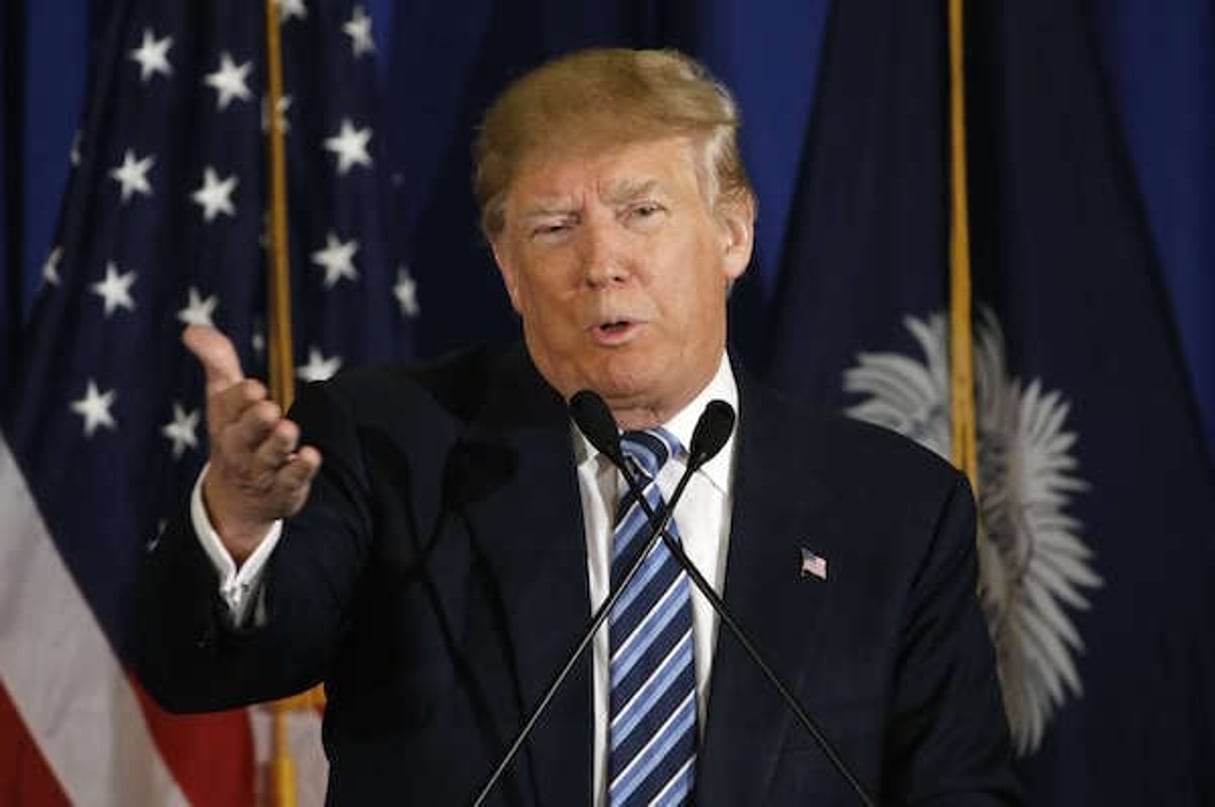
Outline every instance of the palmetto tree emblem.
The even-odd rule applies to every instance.
[[[1072,495],[1089,487],[1078,475],[1077,461],[1070,452],[1078,436],[1066,428],[1070,405],[1058,391],[1046,391],[1038,378],[1025,383],[1007,373],[1003,333],[994,313],[983,308],[975,328],[975,373],[979,477],[980,563],[980,594],[997,652],[1006,709],[1016,750],[1023,755],[1037,750],[1051,717],[1072,697],[1084,691],[1073,659],[1085,646],[1072,620],[1072,612],[1090,607],[1086,592],[1103,584],[1092,568],[1092,552],[1080,538],[1082,524],[1066,512]],[[922,358],[893,353],[859,353],[856,365],[844,373],[844,390],[865,397],[846,413],[904,434],[945,457],[950,457],[949,382],[945,317],[937,312],[926,319],[906,317],[905,324],[924,354]]]

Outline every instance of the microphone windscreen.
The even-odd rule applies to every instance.
[[[707,404],[696,425],[689,449],[689,458],[691,467],[698,468],[718,453],[728,440],[734,428],[735,418],[734,408],[722,400],[714,399]]]
[[[618,464],[622,464],[624,460],[621,452],[619,435],[615,421],[605,401],[595,392],[589,389],[583,389],[574,394],[569,401],[569,409],[571,417],[582,433],[595,448]]]

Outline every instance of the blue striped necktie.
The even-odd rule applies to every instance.
[[[685,805],[691,803],[697,744],[695,678],[689,579],[662,541],[658,541],[610,613],[610,708],[609,804],[613,807],[640,805]],[[666,507],[657,484],[658,473],[669,457],[682,449],[676,437],[660,428],[644,432],[626,432],[622,437],[622,449],[636,470],[650,506],[660,518]],[[644,511],[630,492],[621,499],[614,533],[611,573],[613,587],[617,586],[645,544],[651,532]],[[679,540],[673,519],[667,529]]]

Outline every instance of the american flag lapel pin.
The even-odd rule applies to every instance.
[[[800,573],[802,577],[811,576],[824,581],[827,579],[827,559],[803,547],[801,550]]]

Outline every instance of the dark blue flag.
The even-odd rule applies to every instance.
[[[1074,620],[1078,649],[1074,681],[1052,695],[1042,740],[1023,766],[1036,804],[1137,804],[1204,805],[1215,801],[1215,636],[1208,625],[1215,610],[1215,485],[1160,272],[1096,45],[1095,24],[1085,3],[1035,0],[1001,7],[975,3],[970,48],[970,130],[976,295],[998,313],[1007,334],[1007,368],[1025,387],[1058,396],[1061,437],[1051,465],[1031,475],[1016,442],[1005,447],[1011,482],[990,495],[1021,493],[1022,511],[1004,509],[1011,519],[1038,516],[1030,506],[1066,505],[1064,526],[1096,553],[1091,565],[1103,582]],[[1061,469],[1078,484],[1073,495],[1035,498],[1040,480]],[[1041,422],[1023,399],[1019,428],[1038,435],[1056,424]],[[1067,637],[1052,621],[1029,626],[1040,642]],[[1034,552],[1041,541],[1016,546],[1017,553]],[[1037,657],[1054,659],[1048,644]]]
[[[913,350],[919,343],[905,325],[906,316],[924,316],[944,310],[948,267],[948,142],[944,140],[947,105],[945,20],[938,2],[892,3],[872,0],[833,4],[824,36],[815,105],[803,152],[801,173],[792,208],[776,300],[769,375],[777,382],[822,407],[843,408],[852,398],[843,391],[843,376],[861,350],[897,347]]]
[[[211,323],[233,336],[247,373],[264,377],[266,342],[267,115],[277,114],[286,130],[294,348],[297,380],[320,380],[351,363],[405,357],[418,296],[390,220],[392,205],[378,122],[374,39],[365,9],[351,2],[278,3],[286,97],[275,111],[267,104],[264,6],[235,0],[188,4],[130,0],[107,6],[69,186],[19,370],[0,463],[0,489],[10,505],[0,515],[6,540],[0,583],[25,628],[10,634],[0,667],[6,689],[70,799],[114,798],[114,803],[169,803],[182,794],[195,803],[238,803],[216,793],[217,773],[182,751],[147,708],[156,742],[150,747],[123,673],[133,580],[141,548],[183,501],[206,455],[202,372],[178,341],[186,323]],[[133,749],[120,765],[95,750],[103,744]],[[85,715],[65,707],[91,699],[103,702]],[[224,746],[211,737],[210,747],[249,753],[249,744]],[[33,652],[38,664],[14,661]]]
[[[1215,797],[1215,634],[1211,634],[1215,487],[1141,214],[1082,3],[968,4],[966,85],[975,309],[974,335],[981,528],[981,593],[999,656],[1007,713],[1031,804],[1210,804]],[[820,404],[902,431],[948,457],[950,449],[948,318],[946,307],[949,152],[944,8],[941,3],[899,4],[849,1],[832,7],[818,92],[788,241],[772,362],[774,379]]]

